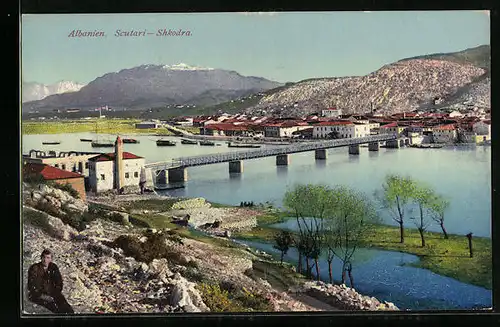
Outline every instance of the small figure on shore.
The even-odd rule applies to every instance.
[[[145,182],[140,181],[142,182],[139,183],[140,190],[140,194],[144,194],[144,190]]]
[[[470,258],[474,257],[473,256],[472,241],[472,233],[468,233],[467,235],[466,233],[466,236],[468,239],[469,250],[470,254]]]
[[[46,249],[41,253],[41,261],[30,266],[28,273],[28,299],[32,302],[42,306],[55,313],[65,314],[74,312],[71,306],[62,294],[63,282],[60,272],[56,264],[52,262],[52,254],[50,250]]]

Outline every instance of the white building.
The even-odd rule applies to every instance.
[[[342,115],[342,111],[341,109],[333,108],[330,108],[322,110],[322,116],[325,117],[334,118],[338,118]]]
[[[456,117],[460,118],[464,117],[464,114],[460,113],[459,111],[455,110],[456,111],[452,111],[449,115],[450,118],[456,118]]]
[[[292,133],[302,130],[307,129],[311,127],[308,123],[304,122],[284,122],[280,123],[272,123],[264,125],[264,137],[292,137]]]
[[[129,186],[139,186],[141,169],[145,166],[145,159],[128,152],[123,152],[122,149],[123,144],[119,136],[115,145],[115,153],[107,153],[96,156],[89,159],[89,184],[91,191],[98,193],[114,189],[118,189]],[[117,154],[121,154],[122,160],[115,161]]]
[[[404,132],[407,128],[407,126],[399,126],[397,122],[393,122],[382,126],[380,126],[379,131],[380,134],[394,134],[392,135],[402,136]]]
[[[370,135],[370,129],[369,124],[355,124],[349,121],[328,121],[326,122],[322,122],[314,126],[313,131],[313,138],[330,138],[335,135],[336,138],[356,138],[368,136]]]
[[[444,125],[438,126],[433,128],[433,138],[435,143],[448,143],[455,142],[457,139],[457,131],[455,125],[451,124],[446,124],[448,125]]]

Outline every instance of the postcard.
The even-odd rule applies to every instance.
[[[73,14],[24,14],[21,19],[22,213],[22,311],[24,315],[52,315],[221,313],[461,310],[487,310],[492,308],[491,187],[491,93],[489,11],[239,12],[213,13]]]

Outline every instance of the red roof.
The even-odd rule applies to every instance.
[[[88,160],[95,161],[114,161],[115,155],[114,153],[108,153],[104,154],[101,154],[91,158]],[[121,157],[125,160],[126,159],[139,159],[143,157],[141,157],[128,152],[123,152],[123,156]]]
[[[207,129],[223,131],[243,131],[248,129],[248,128],[245,123],[245,125],[222,124],[221,124],[210,124],[205,127]]]
[[[379,127],[381,128],[386,128],[399,127],[397,122],[393,122],[382,126]]]
[[[453,124],[446,124],[448,125],[443,125],[435,127],[434,128],[434,129],[439,130],[453,130],[455,129],[455,125]]]
[[[349,121],[324,121],[317,124],[315,125],[318,126],[327,126],[344,125],[354,125],[353,122]]]
[[[26,175],[34,175],[32,174],[40,175],[46,180],[53,180],[73,178],[84,178],[84,176],[78,173],[71,172],[50,166],[45,164],[37,163],[26,163],[23,168],[23,173],[26,177]]]

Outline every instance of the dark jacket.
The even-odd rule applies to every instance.
[[[28,294],[30,299],[34,299],[39,297],[40,295],[44,294],[52,296],[61,293],[63,285],[62,277],[56,264],[50,263],[46,271],[44,270],[42,262],[31,265],[29,269],[28,274]]]

